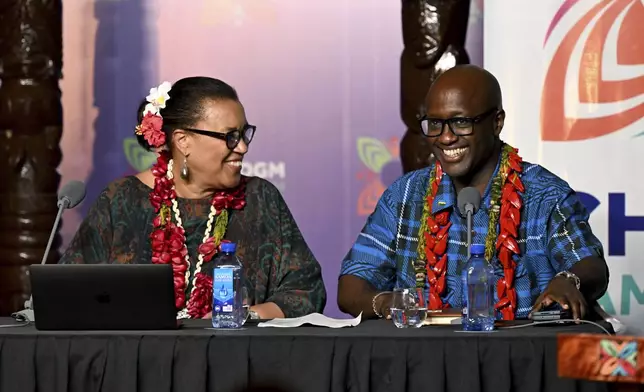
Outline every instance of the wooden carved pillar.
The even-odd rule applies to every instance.
[[[469,58],[465,50],[465,46],[470,0],[402,0],[402,22],[404,47],[401,58],[401,117],[407,128],[401,143],[400,153],[403,169],[405,173],[431,165],[433,159],[427,139],[421,134],[418,120],[418,116],[430,85],[442,72],[458,64],[469,64]]]
[[[62,0],[0,0],[0,316],[22,309],[30,291],[27,265],[40,263],[57,212],[56,197],[60,179],[57,169],[62,157],[59,145],[62,132],[62,114],[61,93],[59,86],[62,64]],[[57,239],[47,262],[56,262],[59,256],[57,250]]]

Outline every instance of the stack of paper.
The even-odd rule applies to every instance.
[[[324,327],[333,328],[353,327],[359,325],[361,321],[361,314],[357,317],[353,319],[334,319],[318,313],[313,313],[308,315],[296,318],[291,318],[275,319],[268,321],[259,323],[258,327],[270,327],[287,328],[298,327],[307,324]]]

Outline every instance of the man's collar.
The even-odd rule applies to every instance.
[[[447,209],[453,207],[457,197],[455,191],[451,178],[444,172],[443,175],[434,198],[432,206],[432,213],[435,214]]]
[[[457,196],[451,178],[444,172],[438,188],[437,193],[434,198],[432,206],[432,213],[435,214],[452,207],[456,204]],[[481,207],[488,208],[489,201],[488,200],[490,196],[491,188],[492,183],[498,172],[500,165],[501,153],[499,155],[495,169],[487,185],[484,193],[482,199]]]

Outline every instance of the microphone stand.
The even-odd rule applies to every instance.
[[[466,211],[467,234],[467,259],[469,260],[471,256],[471,252],[472,232],[472,227],[473,209],[473,205],[468,203],[465,207]]]
[[[69,206],[70,202],[68,198],[64,197],[58,201],[57,206],[58,206],[58,210],[49,238],[43,257],[41,261],[41,265],[45,264],[51,249],[60,220],[65,209]],[[24,310],[11,314],[16,320],[20,319],[31,322],[35,321],[35,315],[33,309],[33,295],[30,295],[30,299],[24,302]]]

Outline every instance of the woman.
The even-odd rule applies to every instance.
[[[150,170],[114,182],[103,191],[83,222],[71,244],[61,259],[61,263],[172,263],[174,273],[175,299],[180,318],[196,318],[209,317],[212,307],[212,260],[221,241],[237,242],[237,255],[242,261],[251,297],[256,304],[250,308],[252,317],[263,319],[300,316],[315,312],[322,312],[326,301],[326,294],[319,265],[304,240],[290,212],[278,190],[268,181],[255,177],[241,176],[242,161],[257,128],[247,123],[244,109],[234,89],[222,81],[205,77],[193,77],[179,80],[172,86],[167,82],[152,90],[139,109],[136,133],[140,144],[149,150],[160,153],[157,162]]]

